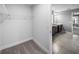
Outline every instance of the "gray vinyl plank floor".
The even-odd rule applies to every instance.
[[[22,43],[22,44],[17,45],[13,47],[8,48],[1,51],[1,54],[46,54],[46,52],[39,47],[33,40],[30,40],[30,41]]]
[[[79,50],[75,50],[74,50],[76,47],[73,46],[77,46],[75,45],[73,39],[74,41],[73,36],[74,35],[70,32],[66,32],[64,33],[60,33],[55,36],[54,35],[53,46],[52,44],[53,48],[52,46],[53,52],[51,53],[60,54],[74,54],[79,51]],[[78,41],[77,45],[78,43],[79,43]],[[79,48],[79,47],[77,48],[77,49]]]

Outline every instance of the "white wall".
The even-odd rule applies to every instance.
[[[51,20],[52,16],[51,18],[51,12],[50,7],[51,9],[50,5],[46,4],[43,5],[42,3],[41,5],[37,5],[33,7],[33,35],[36,40],[37,38],[37,42],[38,40],[41,44],[43,46],[48,50],[49,50],[49,44],[50,42],[49,43],[50,39],[49,38],[50,32],[49,32]]]
[[[3,46],[14,43],[15,42],[28,39],[28,38],[32,37],[32,26],[31,13],[31,7],[28,5],[6,5],[6,7],[10,15],[9,18],[8,18],[2,23],[3,29],[2,28],[3,33],[2,38],[2,42],[1,46]]]
[[[0,24],[0,45],[2,45],[2,24]]]
[[[3,33],[3,24],[2,26],[3,15],[5,12],[3,9],[3,5],[0,5],[0,47],[2,45]]]
[[[50,30],[49,32],[50,29],[51,17],[52,19],[51,14],[50,5],[44,4],[45,5],[42,4],[40,5],[33,5],[32,7],[28,5],[6,5],[6,9],[7,7],[6,11],[7,11],[9,15],[4,22],[0,24],[0,28],[2,28],[2,30],[0,29],[2,33],[0,33],[1,37],[0,38],[2,39],[0,39],[2,43],[1,42],[0,47],[5,47],[3,46],[9,45],[15,42],[18,42],[22,40],[26,40],[31,37],[33,36],[36,40],[37,38],[37,41],[44,47],[48,49],[46,50],[49,50],[49,46],[50,40],[49,35],[50,37]]]
[[[72,12],[70,10],[66,10],[68,11],[65,11],[57,13],[57,15],[55,17],[56,22],[55,23],[59,24],[63,24],[65,31],[72,32]]]

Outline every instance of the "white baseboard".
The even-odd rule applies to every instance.
[[[50,53],[49,50],[48,50],[37,41],[37,39],[33,38],[34,42],[43,50],[48,54]]]
[[[6,45],[4,45],[0,46],[0,50],[2,50],[10,47],[15,46],[22,43],[29,41],[29,40],[33,40],[33,37],[32,37],[22,40],[14,42],[9,43]]]

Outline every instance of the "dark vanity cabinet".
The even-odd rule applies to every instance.
[[[63,28],[63,25],[61,24],[59,25],[52,25],[52,36],[53,36],[58,33],[62,32]]]

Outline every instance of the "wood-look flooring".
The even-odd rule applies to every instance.
[[[16,46],[5,49],[0,52],[2,54],[46,54],[46,52],[39,47],[33,40],[30,40],[30,41],[17,45]]]
[[[73,54],[78,52],[79,50],[75,50],[76,48],[79,49],[79,46],[78,48],[73,46],[77,46],[75,45],[73,39],[74,41],[73,36],[74,35],[70,32],[66,32],[64,33],[60,33],[55,36],[54,35],[53,46],[52,44],[53,48],[52,46],[53,52],[51,53],[60,54]],[[77,45],[79,42],[79,40],[78,42]],[[77,40],[76,39],[76,41],[77,41]]]

